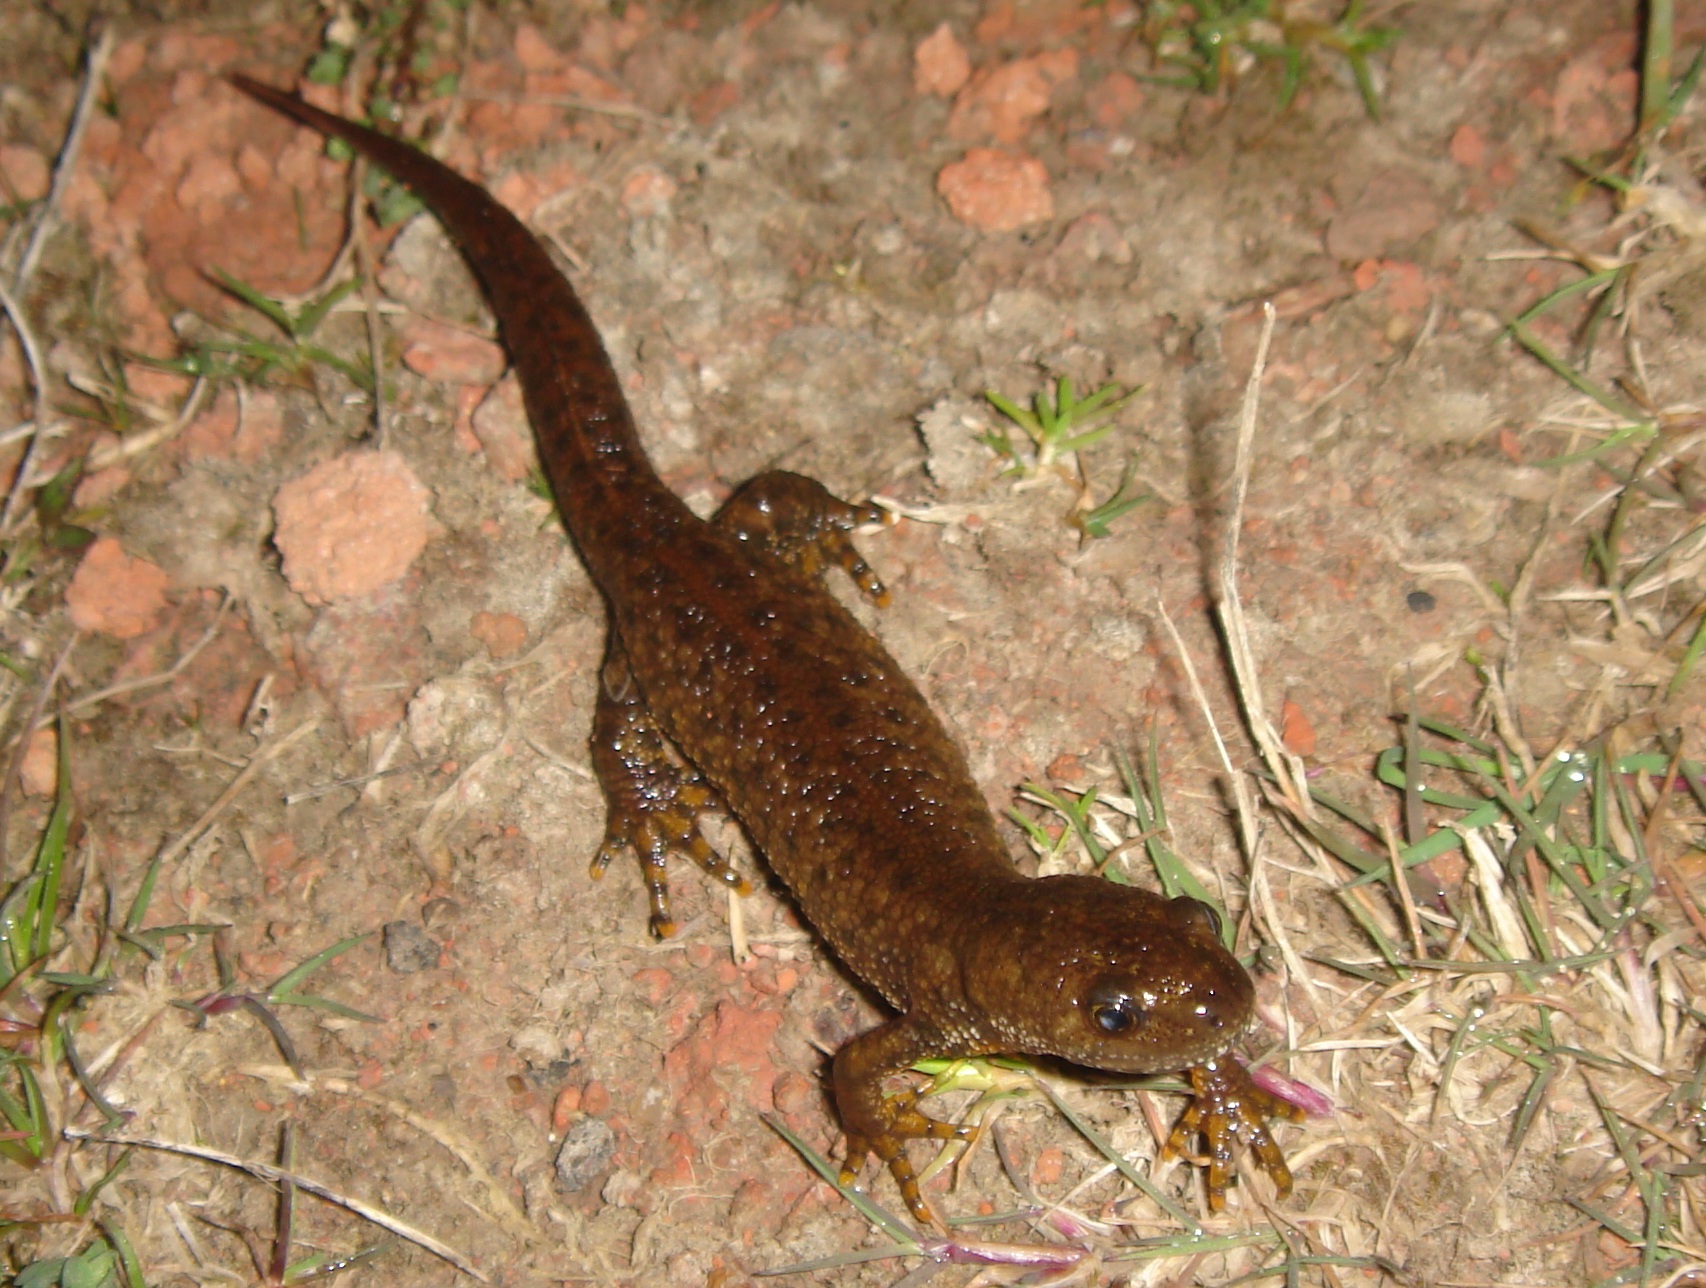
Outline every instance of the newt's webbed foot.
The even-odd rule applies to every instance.
[[[848,1148],[839,1177],[841,1185],[852,1185],[871,1152],[888,1166],[913,1217],[924,1225],[937,1223],[922,1197],[917,1177],[905,1152],[906,1142],[916,1139],[952,1140],[972,1138],[975,1127],[951,1124],[928,1117],[916,1108],[917,1092],[908,1090],[885,1096],[881,1083],[888,1074],[903,1071],[920,1059],[952,1050],[952,1044],[904,1015],[848,1041],[838,1051],[833,1062],[833,1085]]]
[[[590,865],[590,876],[599,878],[617,853],[633,851],[638,857],[649,898],[651,931],[661,939],[675,933],[667,879],[667,858],[672,852],[686,855],[708,874],[744,895],[751,892],[748,883],[704,838],[697,823],[700,812],[722,809],[721,800],[699,772],[674,752],[643,700],[613,633],[600,682],[591,747],[593,767],[607,801],[608,819],[604,838]]]
[[[819,576],[830,564],[843,568],[867,598],[885,607],[890,597],[882,582],[854,547],[847,534],[861,525],[886,522],[886,512],[872,504],[853,504],[840,500],[813,479],[786,471],[769,471],[745,482],[719,510],[714,522],[743,541],[756,544],[778,560],[809,576]]]
[[[867,1135],[849,1130],[846,1136],[846,1153],[838,1179],[843,1186],[854,1184],[868,1156],[873,1153],[888,1167],[911,1214],[921,1223],[934,1224],[936,1219],[924,1202],[916,1174],[905,1151],[906,1142],[914,1139],[967,1140],[975,1133],[975,1127],[948,1123],[928,1117],[915,1108],[916,1092],[905,1091],[890,1096],[883,1102],[884,1124]]]
[[[1224,1207],[1226,1190],[1235,1180],[1233,1144],[1240,1139],[1255,1153],[1258,1164],[1273,1180],[1280,1199],[1290,1194],[1293,1179],[1282,1153],[1269,1130],[1267,1121],[1276,1117],[1298,1122],[1304,1117],[1299,1107],[1258,1087],[1247,1070],[1228,1054],[1188,1070],[1195,1095],[1167,1140],[1163,1156],[1183,1155],[1190,1137],[1200,1130],[1207,1148],[1207,1190],[1210,1209],[1218,1212]]]

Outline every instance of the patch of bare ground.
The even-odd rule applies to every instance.
[[[1,39],[0,442],[8,495],[0,519],[0,842],[0,1207],[6,1268],[22,1284],[293,1282],[318,1269],[353,1283],[739,1284],[779,1267],[818,1283],[1195,1283],[1678,1284],[1706,1272],[1700,1179],[1705,551],[1702,114],[1685,85],[1700,15],[1598,0],[1291,5],[1204,47],[1169,4],[819,2],[406,7],[326,15],[307,5],[137,7],[94,37],[55,4],[32,4]],[[1182,1103],[1173,1084],[1113,1085],[1064,1069],[947,1069],[939,1112],[971,1112],[985,1130],[925,1183],[951,1236],[857,1209],[795,1151],[839,1156],[825,1056],[882,1011],[829,957],[730,826],[721,836],[761,887],[737,909],[685,870],[674,880],[680,934],[652,943],[636,871],[586,878],[604,821],[585,746],[602,645],[602,605],[528,478],[530,449],[479,292],[436,226],[388,188],[224,86],[228,69],[293,84],[312,66],[331,105],[397,107],[399,128],[489,187],[558,249],[607,339],[659,471],[701,513],[772,463],[911,516],[860,541],[896,602],[863,615],[957,733],[1027,872],[1090,868],[1211,898],[1258,980],[1260,1023],[1242,1048],[1310,1118],[1277,1130],[1296,1180],[1285,1199],[1254,1169],[1211,1216],[1195,1165],[1158,1159]],[[985,391],[1025,404],[1067,377],[1078,391],[1143,386],[1098,440],[1045,465]],[[898,1210],[888,1177],[868,1175],[870,1200]],[[1308,55],[1286,94],[1286,42]]]

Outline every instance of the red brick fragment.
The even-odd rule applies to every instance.
[[[984,148],[972,148],[963,160],[945,166],[938,176],[937,188],[956,218],[973,227],[989,231],[1005,232],[1053,218],[1054,206],[1046,169],[1036,158]]]
[[[932,34],[919,42],[914,51],[914,86],[917,93],[949,98],[959,92],[971,76],[971,63],[965,48],[954,34],[949,23],[944,20]]]
[[[1299,757],[1311,757],[1316,753],[1317,739],[1315,730],[1307,715],[1299,704],[1289,698],[1283,703],[1281,737],[1288,751]]]
[[[358,451],[330,459],[279,489],[272,502],[277,522],[273,541],[283,556],[284,573],[293,588],[312,604],[323,604],[370,594],[402,576],[424,548],[430,534],[430,494],[398,453]]]
[[[167,573],[148,561],[126,554],[117,538],[103,537],[92,543],[65,593],[71,621],[81,631],[105,633],[119,639],[132,639],[156,626],[166,606]]]

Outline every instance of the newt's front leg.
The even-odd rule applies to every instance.
[[[935,1120],[915,1109],[916,1093],[908,1091],[886,1096],[881,1083],[888,1075],[904,1071],[917,1062],[933,1056],[991,1054],[987,1051],[947,1051],[951,1043],[903,1015],[848,1041],[838,1050],[833,1063],[833,1085],[848,1149],[839,1179],[843,1185],[854,1183],[867,1155],[874,1152],[889,1168],[913,1217],[924,1224],[936,1222],[922,1198],[916,1175],[905,1152],[905,1142],[915,1139],[968,1139],[975,1129]]]
[[[1226,1190],[1233,1179],[1234,1143],[1241,1139],[1254,1152],[1258,1164],[1273,1179],[1279,1199],[1289,1195],[1293,1179],[1283,1155],[1268,1128],[1268,1119],[1279,1117],[1300,1122],[1304,1116],[1300,1108],[1258,1087],[1245,1067],[1227,1053],[1188,1070],[1195,1095],[1167,1140],[1162,1156],[1182,1155],[1189,1138],[1200,1130],[1207,1148],[1207,1191],[1210,1210],[1219,1211],[1224,1207]]]
[[[722,505],[714,522],[750,546],[809,576],[819,579],[830,565],[841,567],[869,600],[881,607],[888,604],[888,590],[852,544],[848,534],[862,525],[886,521],[885,511],[871,503],[855,504],[838,499],[813,478],[775,469],[748,480]]]

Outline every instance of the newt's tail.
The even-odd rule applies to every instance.
[[[482,283],[518,373],[544,467],[570,530],[585,551],[585,517],[637,488],[651,494],[647,500],[674,499],[654,473],[640,443],[617,375],[596,329],[579,298],[538,239],[487,191],[410,145],[313,106],[298,97],[237,73],[229,83],[251,97],[322,134],[340,139],[405,185],[438,217]]]

